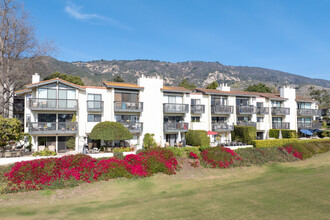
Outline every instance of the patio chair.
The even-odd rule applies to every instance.
[[[88,153],[93,153],[93,143],[89,143],[88,146]]]
[[[45,150],[45,146],[43,145],[42,145],[38,147],[39,152],[40,151],[44,151]]]
[[[93,149],[93,153],[99,153],[100,151],[100,149],[98,148],[93,148],[92,151]]]
[[[51,146],[48,146],[49,151],[54,151],[55,153],[55,146],[53,145],[49,145]]]

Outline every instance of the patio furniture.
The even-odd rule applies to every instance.
[[[92,151],[93,149],[93,153],[99,153],[100,151],[100,149],[98,148],[93,148]]]
[[[55,148],[57,148],[53,145],[51,145],[48,147],[49,151],[54,151],[55,153]]]
[[[44,151],[45,150],[45,146],[43,145],[42,145],[38,147],[39,152],[40,151]]]
[[[93,149],[92,149],[93,147],[93,143],[89,143],[88,146],[88,153],[93,153]]]

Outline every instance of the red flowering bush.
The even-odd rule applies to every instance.
[[[18,162],[6,173],[4,175],[7,180],[7,187],[3,190],[13,192],[20,191],[46,189],[44,188],[61,188],[69,186],[74,186],[81,182],[90,182],[100,180],[107,180],[112,178],[123,177],[129,178],[150,176],[155,173],[161,172],[167,174],[174,174],[178,164],[176,159],[173,155],[173,153],[165,149],[156,148],[152,148],[137,155],[128,155],[122,160],[115,157],[107,159],[97,160],[89,156],[80,154],[76,155],[65,156],[60,158],[54,158],[40,159],[29,161]]]
[[[190,158],[193,159],[199,159],[199,157],[197,156],[198,155],[192,152],[190,152],[189,155]]]
[[[233,165],[235,160],[241,160],[241,158],[232,150],[228,148],[222,147],[216,147],[210,149],[204,150],[201,154],[201,162],[204,166],[209,167],[215,168],[217,167],[222,168],[226,168],[230,166],[231,165]]]
[[[291,145],[283,147],[279,147],[278,149],[287,151],[287,153],[288,153],[295,157],[301,159],[299,160],[303,160],[303,155]]]

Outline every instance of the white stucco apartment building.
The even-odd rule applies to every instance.
[[[185,134],[189,129],[212,131],[222,134],[220,143],[231,142],[231,132],[235,125],[247,125],[256,127],[258,138],[263,139],[270,128],[285,129],[313,129],[320,128],[320,124],[314,121],[319,114],[317,103],[313,100],[297,96],[294,88],[284,87],[279,90],[280,94],[271,94],[236,91],[230,91],[230,87],[224,84],[215,90],[198,88],[193,91],[180,87],[174,87],[164,86],[163,79],[143,77],[138,79],[137,84],[113,82],[103,82],[101,86],[79,86],[58,78],[40,82],[40,75],[34,74],[31,82],[24,90],[16,91],[17,95],[24,97],[24,131],[30,133],[33,138],[33,150],[38,150],[38,146],[54,146],[58,152],[66,151],[66,141],[71,137],[76,138],[76,151],[81,152],[84,145],[89,142],[88,136],[95,125],[102,121],[115,121],[120,122],[132,132],[133,138],[128,144],[141,148],[144,134],[152,133],[158,144],[162,146],[169,145],[173,146],[177,141],[185,139]]]

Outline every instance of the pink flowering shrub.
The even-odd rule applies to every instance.
[[[38,159],[30,161],[17,162],[10,170],[10,171],[4,174],[7,181],[7,186],[3,191],[10,192],[37,190],[48,188],[60,188],[77,185],[81,182],[90,182],[100,180],[107,180],[113,178],[124,177],[128,178],[139,177],[146,177],[159,172],[167,174],[174,174],[178,164],[176,159],[173,155],[173,153],[165,149],[157,148],[152,148],[137,155],[128,155],[122,160],[115,157],[107,159],[97,160],[89,156],[81,154],[65,156],[60,158],[56,158]]]
[[[193,159],[199,159],[198,155],[192,152],[190,152],[189,155],[190,158]]]
[[[303,155],[291,145],[283,147],[280,147],[277,149],[284,150],[291,155],[295,157],[301,159],[299,160],[303,160]]]
[[[241,160],[241,158],[232,150],[228,148],[222,147],[217,147],[209,149],[202,151],[201,153],[201,162],[204,166],[208,167],[217,168],[217,167],[222,168],[226,168],[232,165],[234,165],[235,160]]]

